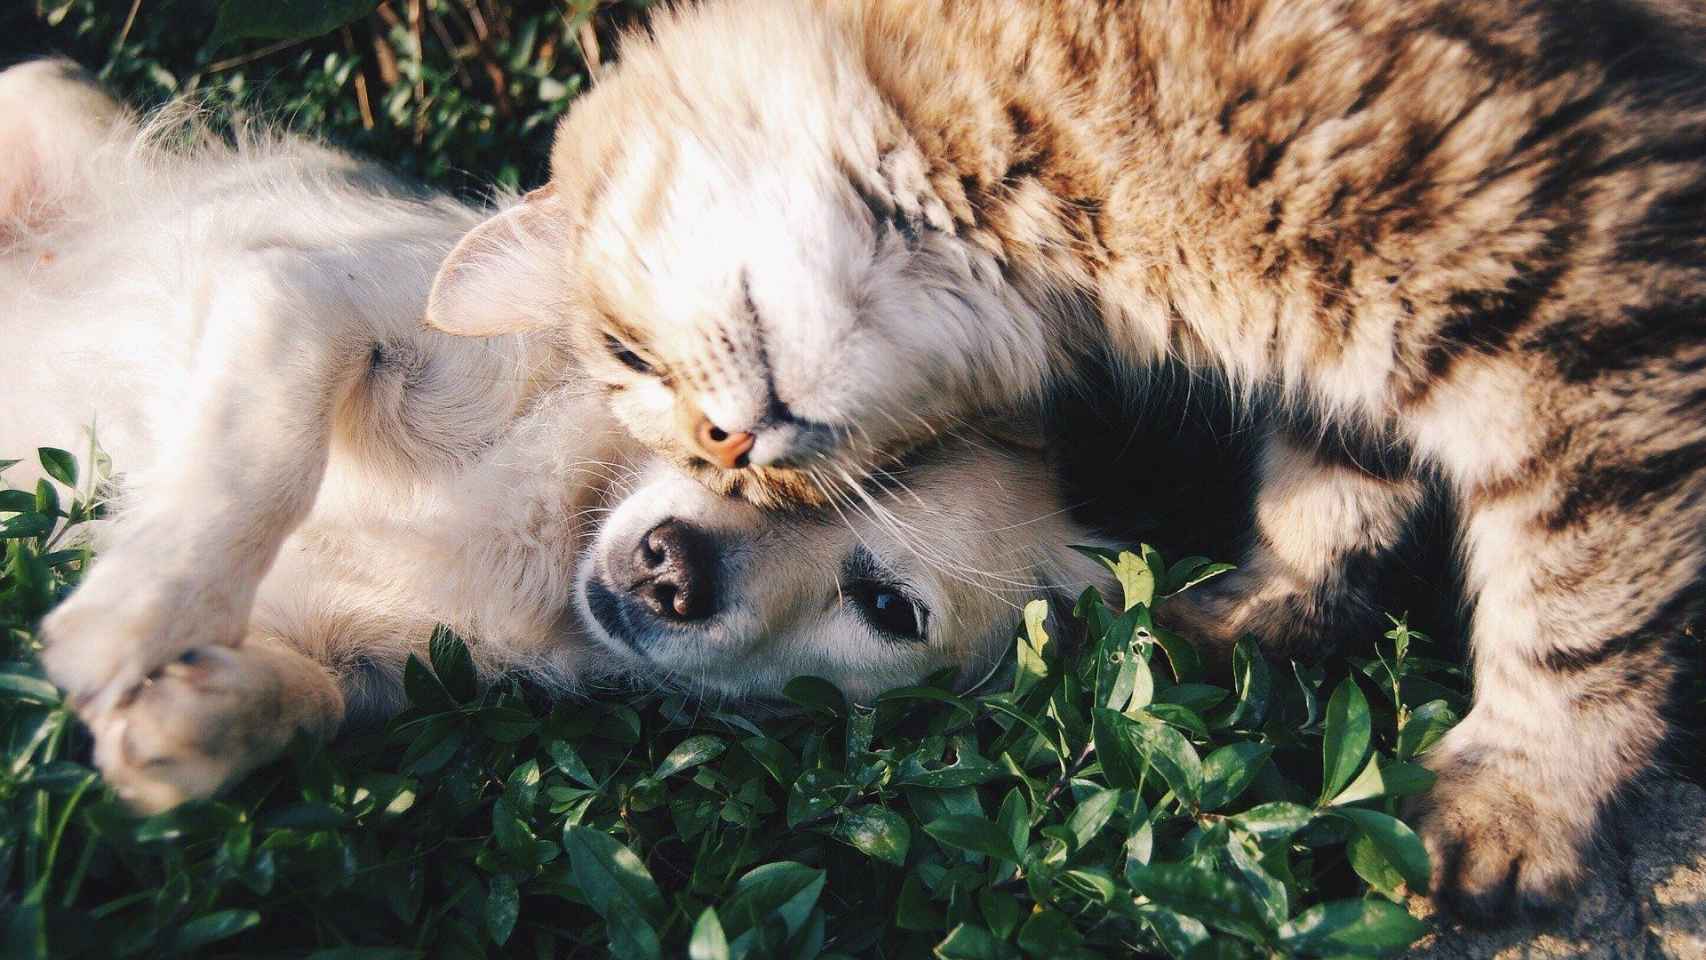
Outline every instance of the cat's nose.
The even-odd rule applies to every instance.
[[[692,430],[694,445],[710,462],[724,469],[739,469],[749,465],[749,456],[757,439],[749,432],[727,432],[701,413]]]
[[[640,577],[626,586],[632,598],[654,615],[665,620],[688,623],[704,620],[714,612],[716,584],[716,554],[711,537],[701,529],[675,518],[669,518],[654,526],[642,536],[631,557],[632,569]]]

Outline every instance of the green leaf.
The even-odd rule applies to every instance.
[[[1050,638],[1043,626],[1050,612],[1047,601],[1039,599],[1030,601],[1024,608],[1024,633],[1017,641],[1017,663],[1013,689],[1014,697],[1022,697],[1049,674],[1048,662]]]
[[[34,513],[22,513],[0,522],[0,539],[25,539],[43,537],[52,533],[56,524],[55,518]]]
[[[51,705],[59,703],[61,698],[57,689],[48,681],[39,677],[24,673],[10,667],[0,667],[0,693],[4,693],[11,700]]]
[[[922,826],[926,833],[939,842],[951,847],[985,855],[999,860],[1018,862],[1019,856],[1012,843],[1010,833],[982,816],[952,815],[930,821]]]
[[[975,740],[955,738],[955,760],[946,764],[927,759],[921,754],[910,754],[902,760],[895,773],[894,782],[903,785],[914,785],[940,789],[979,785],[1007,777],[1009,772],[1003,767],[978,754]]]
[[[1136,891],[1160,905],[1228,933],[1259,943],[1266,942],[1268,935],[1262,911],[1242,884],[1218,872],[1186,864],[1160,863],[1146,865],[1128,860],[1125,871],[1127,880]]]
[[[1143,782],[1148,765],[1134,737],[1128,734],[1126,726],[1135,722],[1116,711],[1097,709],[1092,716],[1092,736],[1095,747],[1095,755],[1101,767],[1104,780],[1110,788],[1137,790]]]
[[[562,741],[552,741],[546,744],[546,750],[556,767],[572,780],[590,789],[598,789],[599,783],[578,753],[569,743]]]
[[[893,811],[876,806],[845,809],[835,823],[831,833],[836,838],[877,859],[899,866],[904,865],[910,845],[911,833],[905,819]]]
[[[1192,810],[1200,809],[1204,775],[1200,758],[1188,740],[1176,730],[1157,719],[1146,715],[1133,719],[1113,711],[1096,710],[1096,720],[1117,730],[1119,737],[1136,749],[1163,778],[1176,795]]]
[[[1428,701],[1410,711],[1399,732],[1396,748],[1396,756],[1401,760],[1408,760],[1420,755],[1441,739],[1459,720],[1459,716],[1444,699]]]
[[[706,907],[701,913],[693,928],[688,953],[690,960],[730,960],[730,948],[725,933],[714,908]]]
[[[1029,806],[1020,788],[1013,788],[1006,796],[999,811],[997,820],[1002,829],[1006,831],[1014,851],[1018,852],[1026,849],[1030,837]]]
[[[1211,934],[1202,922],[1194,918],[1152,903],[1137,905],[1131,912],[1145,923],[1167,951],[1175,958],[1186,958],[1192,956],[1198,947],[1209,942]]]
[[[379,0],[219,0],[217,18],[208,45],[214,47],[240,40],[291,40],[317,37],[369,14],[379,5]]]
[[[727,748],[726,742],[717,737],[709,735],[697,735],[683,741],[664,758],[653,775],[657,779],[661,780],[714,759],[724,753]]]
[[[783,689],[783,697],[810,712],[838,718],[846,712],[846,702],[840,690],[827,680],[818,677],[802,676],[789,681]]]
[[[411,653],[405,663],[404,672],[404,688],[412,706],[427,712],[449,712],[455,710],[457,705],[454,699],[430,669]]]
[[[454,700],[463,703],[473,700],[478,693],[475,669],[465,642],[447,627],[440,625],[434,629],[429,642],[429,655],[433,671],[443,686]]]
[[[499,946],[505,944],[511,935],[519,918],[520,900],[518,888],[514,878],[508,874],[497,874],[491,880],[486,901],[485,916],[486,928],[493,942]]]
[[[1355,872],[1374,889],[1396,901],[1402,901],[1405,889],[1403,877],[1381,852],[1379,848],[1367,834],[1359,832],[1350,837],[1345,849],[1347,858]]]
[[[1018,951],[1009,944],[995,938],[988,930],[972,924],[962,923],[954,928],[949,935],[935,946],[933,955],[944,960],[1010,960],[1019,956]]]
[[[1067,819],[1066,826],[1075,839],[1075,850],[1081,850],[1097,836],[1112,816],[1122,795],[1120,790],[1111,789],[1096,791],[1082,798]]]
[[[1171,566],[1166,577],[1165,595],[1169,596],[1174,595],[1236,568],[1233,564],[1213,562],[1203,557],[1188,557]]]
[[[629,912],[645,919],[654,929],[666,914],[665,901],[640,858],[624,845],[598,830],[581,826],[570,826],[564,832],[563,846],[569,856],[576,884],[592,909],[608,920],[613,912]]]
[[[1431,870],[1429,859],[1422,841],[1411,828],[1395,818],[1381,812],[1358,808],[1344,808],[1334,811],[1335,815],[1350,821],[1379,848],[1380,853],[1401,875],[1412,891],[1427,893]]]
[[[38,480],[34,498],[34,509],[36,513],[51,517],[63,516],[61,510],[58,496],[53,485],[43,479]]]
[[[793,937],[804,925],[823,890],[825,879],[825,871],[790,860],[756,866],[738,881],[733,892],[719,909],[719,918],[726,918],[725,930],[732,935],[730,947],[739,953],[753,933],[773,914],[781,919],[789,937]]]
[[[207,914],[185,923],[174,932],[170,939],[174,950],[181,952],[191,952],[202,947],[233,936],[259,925],[262,916],[255,910],[227,909]]]
[[[904,930],[927,932],[940,931],[943,921],[941,914],[931,903],[922,883],[915,874],[908,874],[903,881],[897,901],[895,925]]]
[[[1278,932],[1280,945],[1291,951],[1317,955],[1345,951],[1395,951],[1411,944],[1427,931],[1426,925],[1409,914],[1403,909],[1384,899],[1338,901],[1314,906],[1280,928]]]
[[[45,472],[54,479],[74,490],[77,486],[78,469],[76,461],[72,454],[61,449],[46,447],[42,447],[37,450],[40,462]]]
[[[1021,929],[1017,941],[1020,948],[1034,955],[1046,957],[1057,956],[1078,946],[1083,938],[1067,915],[1057,910],[1039,909],[1032,913]]]
[[[1224,723],[1229,727],[1259,727],[1266,715],[1267,707],[1272,694],[1272,680],[1268,665],[1252,640],[1246,637],[1239,640],[1234,649],[1233,666],[1238,700],[1235,707]]]
[[[1200,658],[1192,645],[1183,638],[1167,630],[1157,627],[1152,629],[1152,635],[1165,654],[1177,682],[1192,682],[1201,678],[1203,672]]]
[[[36,511],[36,497],[24,490],[8,489],[0,489],[0,512],[24,513]],[[18,461],[8,461],[14,463]]]
[[[1099,557],[1114,574],[1122,586],[1124,600],[1122,612],[1139,605],[1147,607],[1153,604],[1156,590],[1156,578],[1154,572],[1142,558],[1128,551],[1122,551],[1112,561],[1105,556]]]
[[[1346,677],[1335,690],[1328,704],[1323,744],[1324,780],[1320,803],[1324,804],[1343,790],[1361,770],[1370,756],[1372,733],[1370,713],[1365,697],[1353,679]]]
[[[1309,807],[1294,803],[1277,801],[1260,805],[1229,818],[1229,822],[1251,833],[1263,843],[1285,840],[1309,824],[1315,817],[1316,811]]]
[[[1202,795],[1202,809],[1210,811],[1218,810],[1238,797],[1252,783],[1272,754],[1272,747],[1262,744],[1246,742],[1232,744],[1214,751],[1203,760],[1202,769],[1203,780]]]

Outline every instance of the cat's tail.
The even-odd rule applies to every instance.
[[[135,122],[120,104],[99,87],[91,75],[67,59],[46,59],[23,63],[0,71],[0,251],[75,214],[91,201],[101,186],[97,159],[118,130],[130,128]]]

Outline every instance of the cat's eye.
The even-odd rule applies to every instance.
[[[847,599],[872,628],[894,640],[911,643],[924,641],[927,615],[923,606],[897,587],[881,582],[869,580],[857,580],[843,588]]]
[[[637,373],[645,375],[649,375],[655,372],[653,365],[637,354],[621,340],[614,336],[607,334],[605,338],[606,347],[614,358],[625,366]]]

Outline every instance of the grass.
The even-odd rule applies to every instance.
[[[656,694],[556,705],[507,680],[480,690],[462,641],[441,630],[407,671],[408,709],[383,727],[321,747],[304,742],[226,797],[142,820],[127,815],[90,768],[88,739],[35,666],[31,624],[72,589],[91,558],[72,544],[78,526],[99,515],[98,484],[61,451],[37,454],[57,481],[0,493],[0,630],[0,875],[8,892],[0,919],[10,956],[619,957],[1049,957],[1148,954],[1178,957],[1375,956],[1401,949],[1422,931],[1398,903],[1425,884],[1427,860],[1415,835],[1394,815],[1402,798],[1431,782],[1416,760],[1463,709],[1458,670],[1421,654],[1427,640],[1395,620],[1374,658],[1314,667],[1268,662],[1241,646],[1230,671],[1207,670],[1188,644],[1151,626],[1151,606],[1217,569],[1197,558],[1170,566],[1151,550],[1107,556],[1125,591],[1110,602],[1087,590],[1074,611],[1088,639],[1074,654],[1043,632],[1041,601],[1028,607],[1004,675],[978,695],[957,695],[937,681],[890,692],[869,706],[850,705],[825,681],[801,677],[786,689],[795,713],[758,722]]]

